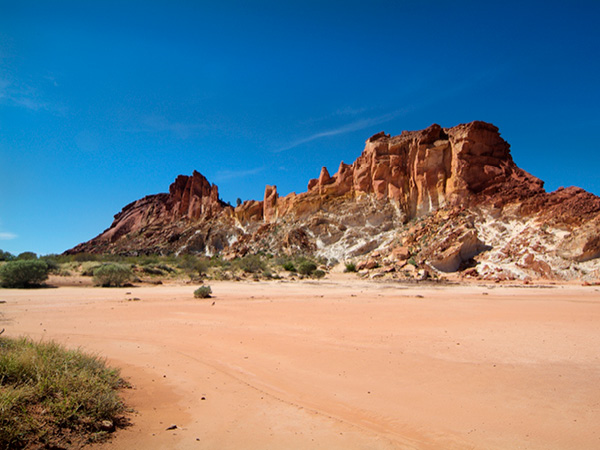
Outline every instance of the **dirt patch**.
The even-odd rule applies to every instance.
[[[406,285],[364,281],[342,273],[322,282],[211,282],[214,298],[203,300],[192,297],[195,286],[164,286],[108,289],[68,287],[34,291],[2,290],[0,310],[8,320],[6,334],[54,340],[100,354],[122,369],[122,374],[134,387],[126,392],[128,404],[136,410],[132,425],[99,449],[191,448],[379,448],[595,448],[600,440],[600,393],[596,387],[600,372],[600,301],[593,287],[556,285],[554,289],[482,286]]]

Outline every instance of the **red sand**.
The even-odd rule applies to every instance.
[[[194,300],[192,286],[167,286],[108,289],[87,287],[32,290],[0,290],[6,335],[50,339],[105,356],[135,388],[124,393],[128,404],[136,410],[131,427],[117,432],[112,442],[94,447],[101,449],[310,449],[465,448],[496,449],[569,449],[600,448],[600,293],[598,287],[558,286],[551,288],[474,286],[456,287],[427,287],[365,282],[341,275],[334,281],[253,283],[211,282],[215,299]],[[176,430],[165,430],[174,423]]]

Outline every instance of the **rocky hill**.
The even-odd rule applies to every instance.
[[[373,276],[400,272],[421,274],[459,271],[461,275],[489,279],[572,279],[595,280],[600,278],[600,198],[574,187],[546,193],[542,181],[517,167],[511,157],[509,144],[503,140],[495,126],[480,121],[448,128],[433,125],[422,131],[407,131],[392,137],[381,132],[368,139],[364,151],[352,164],[341,163],[334,176],[323,167],[318,178],[310,180],[306,192],[280,197],[275,186],[266,186],[263,200],[247,201],[235,208],[219,200],[218,188],[197,172],[190,176],[178,176],[167,193],[147,196],[126,206],[115,218],[109,229],[90,241],[79,245],[67,252],[142,254],[195,253],[230,258],[256,252],[315,255],[334,261],[354,261]]]

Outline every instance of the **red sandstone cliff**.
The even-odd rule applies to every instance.
[[[307,192],[280,197],[275,186],[266,186],[264,199],[247,201],[235,209],[219,200],[218,189],[196,171],[191,177],[179,175],[167,193],[149,196],[128,205],[118,214],[110,228],[89,242],[81,244],[68,252],[102,252],[130,254],[184,252],[238,256],[255,251],[316,253],[331,259],[360,258],[370,254],[378,255],[382,264],[398,261],[397,254],[409,255],[433,270],[454,271],[476,266],[480,276],[536,276],[556,277],[577,272],[572,264],[595,260],[600,256],[600,198],[577,188],[562,189],[552,193],[545,192],[541,181],[516,166],[511,157],[509,144],[503,140],[495,126],[480,121],[448,128],[433,125],[421,131],[406,131],[394,138],[381,132],[368,139],[364,151],[352,164],[341,163],[337,172],[332,175],[323,167],[318,178],[309,181]],[[588,264],[590,272],[600,269]]]

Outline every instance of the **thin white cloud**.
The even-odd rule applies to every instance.
[[[126,131],[138,133],[170,132],[182,139],[186,139],[199,130],[207,128],[206,124],[200,123],[188,123],[171,121],[163,116],[155,115],[142,117],[138,126],[129,129]]]
[[[376,117],[360,119],[336,128],[316,133],[307,137],[294,141],[274,151],[276,154],[322,138],[344,134],[360,130],[390,121],[401,115],[406,113],[408,109],[403,109]]]
[[[371,108],[345,106],[347,107],[342,107],[324,116],[316,117],[309,118],[300,122],[302,124],[312,124],[342,117],[356,116],[367,113]]]
[[[242,178],[259,173],[264,170],[264,167],[260,167],[258,168],[249,169],[243,170],[225,170],[219,171],[214,175],[213,179],[220,182],[229,180]]]
[[[0,232],[0,240],[10,240],[14,239],[18,237],[16,234],[8,232]]]
[[[65,109],[63,106],[49,103],[41,99],[36,89],[27,85],[16,85],[8,80],[6,79],[0,79],[0,104],[3,103],[12,106],[23,108],[32,111],[47,111],[53,113],[64,113]]]
[[[48,103],[37,100],[33,98],[23,96],[23,97],[16,96],[12,95],[14,96],[9,97],[13,104],[33,111],[45,110],[49,111],[50,109]]]

